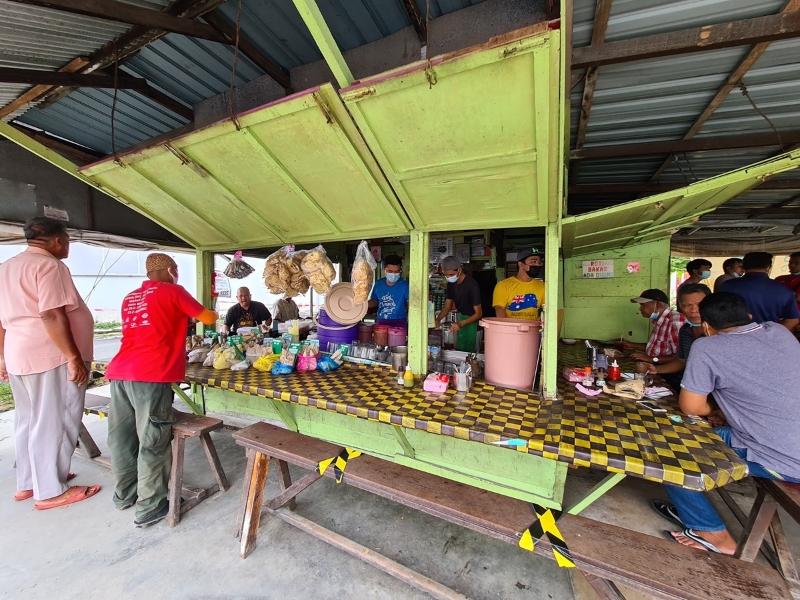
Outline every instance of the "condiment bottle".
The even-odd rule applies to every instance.
[[[403,378],[404,388],[414,388],[414,376],[411,369],[410,365],[407,365],[404,374]]]
[[[592,369],[589,365],[584,368],[584,376],[582,384],[586,387],[593,386],[594,380],[592,373]]]
[[[608,377],[608,381],[619,381],[621,378],[621,374],[619,366],[615,359],[609,369]]]

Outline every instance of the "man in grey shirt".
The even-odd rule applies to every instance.
[[[800,419],[800,393],[791,375],[800,372],[800,345],[791,333],[780,324],[769,322],[762,324],[753,323],[744,299],[737,294],[721,292],[706,297],[700,304],[701,325],[706,336],[694,342],[686,365],[679,402],[681,410],[687,414],[708,415],[712,411],[707,398],[712,392],[730,425],[713,430],[746,461],[750,475],[758,477],[800,483],[800,437],[796,434]],[[683,532],[669,532],[676,541],[691,547],[732,555],[736,549],[736,542],[703,493],[667,485],[666,489],[675,506],[656,500],[652,504],[660,514],[683,527]]]

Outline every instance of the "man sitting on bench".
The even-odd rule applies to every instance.
[[[759,324],[753,322],[744,299],[736,294],[721,292],[706,297],[700,304],[701,325],[706,337],[695,340],[688,358],[682,382],[679,402],[681,410],[687,414],[705,416],[712,412],[707,398],[712,392],[730,426],[713,429],[739,456],[746,459],[750,476],[800,483],[800,437],[796,434],[800,419],[800,400],[793,377],[800,367],[800,344],[786,328],[775,322]],[[737,545],[719,516],[703,493],[668,485],[666,489],[675,506],[656,499],[652,506],[663,516],[683,528],[682,532],[668,532],[674,539],[683,545],[733,556]]]

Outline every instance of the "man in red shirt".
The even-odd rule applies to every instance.
[[[800,251],[790,254],[788,265],[789,274],[776,277],[775,281],[779,282],[794,292],[796,297],[798,307],[800,310]]]
[[[155,253],[147,256],[146,265],[148,281],[125,297],[122,306],[123,335],[120,350],[107,368],[106,376],[111,382],[111,396],[108,440],[115,483],[114,503],[120,511],[136,505],[135,523],[136,527],[147,527],[163,519],[168,511],[168,485],[171,467],[171,437],[173,392],[170,384],[183,381],[185,377],[185,339],[189,318],[195,318],[207,325],[213,324],[218,318],[215,312],[205,308],[178,284],[178,267],[172,258],[164,254]]]

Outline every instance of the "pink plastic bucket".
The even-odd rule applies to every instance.
[[[541,321],[505,318],[487,318],[480,321],[485,330],[485,381],[489,383],[514,388],[531,389],[539,355]]]
[[[390,347],[403,346],[407,346],[407,329],[403,327],[389,327],[388,332],[388,343]]]

